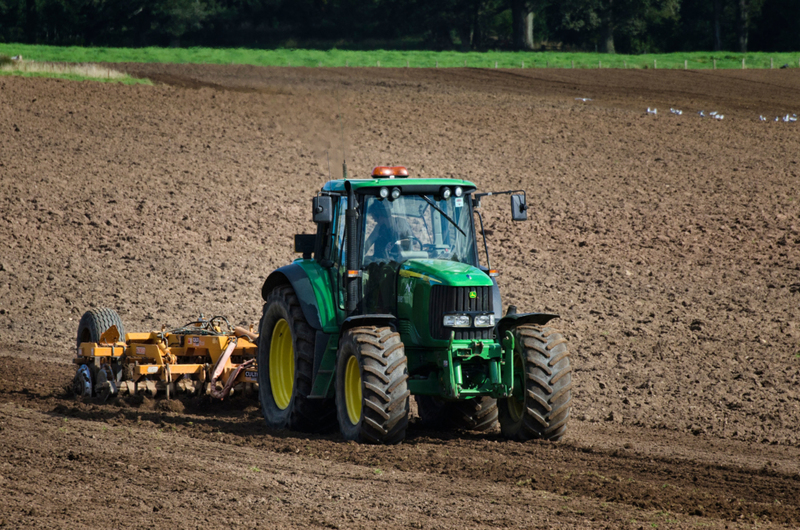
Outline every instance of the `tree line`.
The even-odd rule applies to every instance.
[[[255,48],[296,47],[300,48],[477,50],[502,49],[525,50],[551,49],[629,54],[708,50],[751,51],[800,51],[800,32],[793,26],[800,21],[800,1],[796,0],[0,0],[0,42],[118,47],[175,46],[242,47]]]

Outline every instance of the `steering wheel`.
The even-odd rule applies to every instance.
[[[392,257],[402,257],[402,253],[404,250],[404,246],[406,251],[411,250],[415,242],[418,249],[423,249],[423,244],[417,237],[410,235],[404,238],[399,239],[387,245],[386,250],[387,254]]]

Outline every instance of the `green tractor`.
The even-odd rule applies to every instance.
[[[303,257],[270,273],[263,286],[264,307],[260,327],[258,374],[260,399],[264,418],[270,428],[322,432],[339,429],[346,440],[388,444],[401,443],[407,431],[412,396],[417,402],[421,422],[432,426],[484,430],[494,428],[498,420],[504,436],[521,441],[532,439],[559,440],[565,432],[572,399],[569,351],[565,338],[546,324],[558,315],[542,313],[518,313],[512,305],[503,315],[496,271],[490,268],[484,235],[487,265],[480,264],[474,219],[484,224],[478,209],[483,196],[510,194],[513,221],[527,220],[525,191],[477,193],[474,183],[456,179],[409,179],[404,167],[376,167],[370,179],[346,179],[329,181],[313,199],[313,217],[318,233],[295,235],[295,249]]]

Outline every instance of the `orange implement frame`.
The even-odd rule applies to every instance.
[[[218,330],[183,328],[175,332],[127,333],[123,343],[115,325],[101,335],[99,343],[83,342],[77,349],[76,364],[102,368],[109,364],[116,377],[116,385],[120,390],[135,393],[139,391],[140,384],[153,395],[163,388],[169,397],[175,390],[175,383],[183,390],[196,392],[203,389],[214,398],[224,399],[236,385],[244,384],[251,389],[257,382],[257,335],[239,327],[227,332]]]

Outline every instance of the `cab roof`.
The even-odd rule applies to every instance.
[[[454,188],[460,186],[466,194],[476,190],[476,184],[462,179],[440,178],[369,178],[365,179],[341,179],[328,181],[321,190],[336,193],[346,193],[345,183],[349,182],[353,190],[357,193],[364,193],[368,194],[375,193],[382,187],[392,188],[397,187],[407,193],[430,193],[437,192],[444,187]]]

